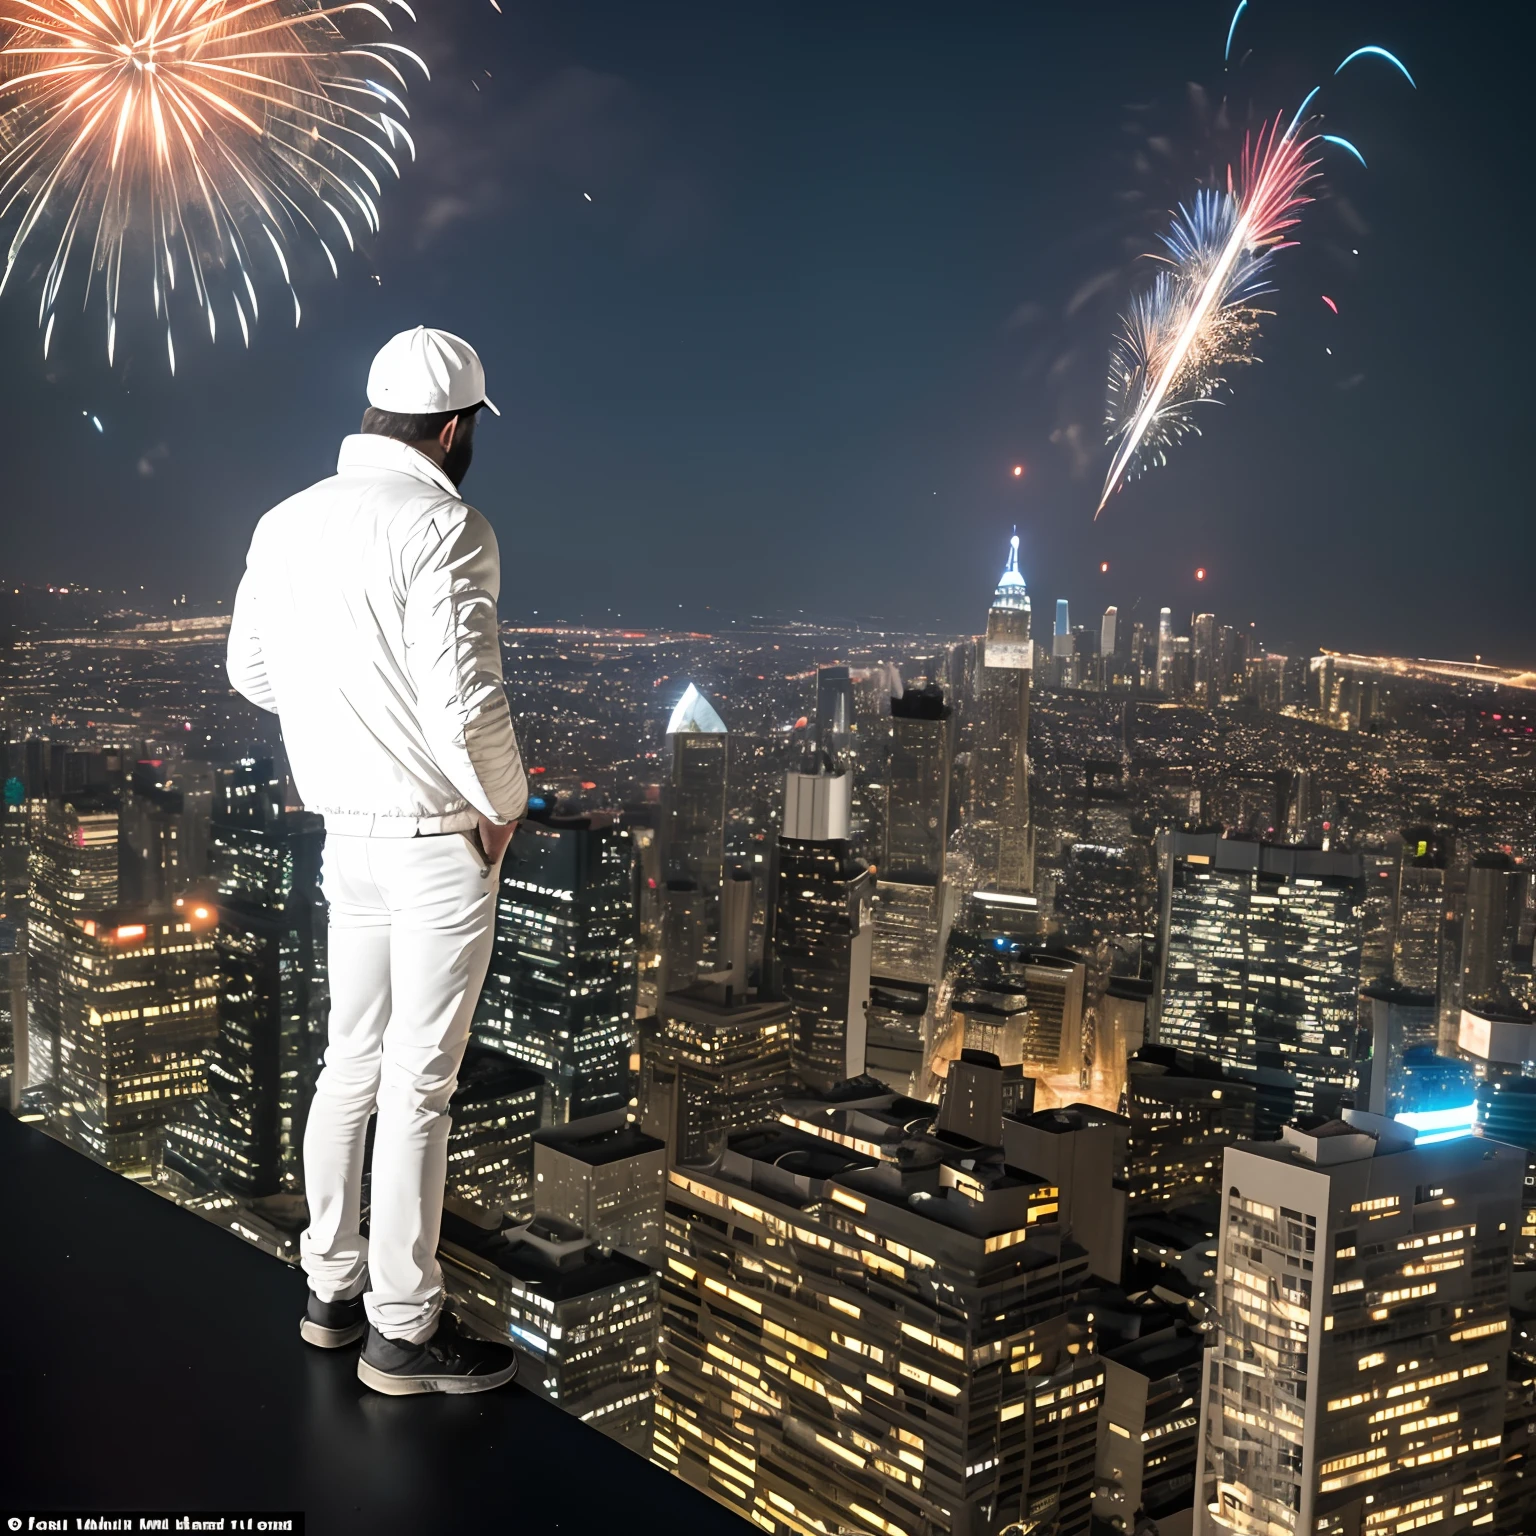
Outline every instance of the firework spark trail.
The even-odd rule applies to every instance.
[[[1309,110],[1320,88],[1309,91],[1282,134],[1279,118],[1246,143],[1237,184],[1229,167],[1226,192],[1203,191],[1188,213],[1182,206],[1165,241],[1169,266],[1145,293],[1134,298],[1112,350],[1106,422],[1111,444],[1119,441],[1094,518],[1116,490],[1150,462],[1165,463],[1167,447],[1198,430],[1193,407],[1216,398],[1225,369],[1251,362],[1259,317],[1250,300],[1266,290],[1265,273],[1272,255],[1290,243],[1285,234],[1297,221],[1297,209],[1311,200],[1301,190],[1319,174],[1320,161],[1308,156],[1314,145],[1335,145],[1365,166],[1364,154],[1349,140],[1332,133],[1305,134]],[[1379,45],[1366,45],[1348,54],[1335,69],[1335,76],[1358,58],[1381,58],[1416,88],[1412,75],[1398,57]],[[1224,58],[1230,59],[1232,40],[1248,0],[1240,0],[1229,24]]]
[[[1233,216],[1227,236],[1212,254],[1202,249],[1197,236],[1218,222],[1176,224],[1168,243],[1175,259],[1174,273],[1165,274],[1163,314],[1174,323],[1170,335],[1136,345],[1146,359],[1134,412],[1120,430],[1121,441],[1108,473],[1096,517],[1127,473],[1166,403],[1181,414],[1194,401],[1212,398],[1213,387],[1186,366],[1192,353],[1211,340],[1205,333],[1223,312],[1241,308],[1259,289],[1262,271],[1272,253],[1286,245],[1285,232],[1296,223],[1295,210],[1308,201],[1301,189],[1317,175],[1318,161],[1307,156],[1314,139],[1297,137],[1294,125],[1282,133],[1278,118],[1245,143],[1239,188],[1234,188],[1230,170],[1225,202]],[[1172,435],[1198,430],[1190,422],[1178,422]],[[1189,388],[1167,400],[1180,378]]]
[[[217,330],[215,289],[227,296],[247,345],[259,311],[251,247],[269,246],[301,316],[287,256],[291,236],[313,236],[335,275],[340,270],[322,227],[356,250],[355,222],[377,233],[382,172],[398,177],[401,146],[414,158],[399,59],[427,69],[415,52],[393,41],[352,43],[337,26],[342,17],[366,16],[388,28],[387,5],[416,19],[407,0],[343,0],[331,5],[292,0],[0,0],[0,226],[15,221],[0,285],[2,293],[54,213],[58,238],[42,265],[39,319],[47,355],[68,276],[84,263],[83,309],[99,282],[104,297],[108,362],[114,357],[125,267],[147,259],[148,290],[175,370],[170,308],[183,270],[213,338]]]

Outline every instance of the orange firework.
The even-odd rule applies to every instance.
[[[269,248],[300,316],[286,251],[294,237],[313,237],[337,273],[333,242],[355,249],[357,231],[377,232],[382,175],[399,175],[399,152],[412,153],[400,60],[427,69],[415,52],[393,41],[353,42],[337,23],[356,12],[390,28],[382,4],[415,16],[404,0],[309,5],[303,0],[0,0],[0,227],[12,226],[0,293],[28,251],[35,249],[45,356],[68,276],[83,274],[82,309],[99,293],[105,312],[108,358],[113,358],[125,268],[141,272],[154,313],[165,326],[172,372],[171,302],[180,279],[192,292],[214,338],[219,307],[227,302],[247,343],[258,312],[256,276]]]

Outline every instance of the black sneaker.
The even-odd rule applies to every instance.
[[[350,1299],[328,1302],[322,1301],[310,1290],[305,1313],[301,1319],[300,1332],[304,1341],[319,1348],[336,1349],[352,1344],[362,1337],[367,1327],[362,1294]]]
[[[358,1377],[365,1385],[382,1394],[397,1395],[426,1393],[467,1394],[489,1390],[510,1382],[517,1373],[517,1356],[510,1347],[482,1340],[464,1331],[446,1315],[432,1337],[415,1344],[386,1338],[371,1326],[359,1359]]]

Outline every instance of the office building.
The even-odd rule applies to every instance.
[[[713,966],[718,899],[724,868],[724,840],[730,744],[726,726],[710,702],[690,682],[673,710],[667,728],[666,779],[663,785],[661,822],[657,839],[663,886],[698,893],[694,902],[663,907],[663,925],[681,920],[688,931],[682,935],[664,933],[663,954],[678,957],[671,976],[662,982],[663,989],[681,984]]]
[[[440,1252],[446,1288],[457,1310],[474,1327],[515,1347],[521,1356],[520,1383],[640,1455],[649,1455],[660,1322],[656,1273],[626,1254],[599,1247],[576,1229],[548,1215],[506,1230],[486,1231],[447,1212],[444,1217]]]
[[[891,699],[887,736],[885,836],[878,863],[881,880],[937,884],[943,879],[951,773],[950,728],[951,710],[939,685],[931,683]]]
[[[816,693],[815,720],[816,738],[823,748],[840,759],[852,751],[857,705],[850,669],[846,664],[819,665],[816,670]]]
[[[1042,1175],[1059,1189],[1060,1219],[1088,1255],[1090,1274],[1112,1283],[1120,1280],[1125,1235],[1126,1191],[1118,1182],[1117,1141],[1124,1133],[1124,1126],[1111,1123],[1118,1118],[1081,1105],[1003,1116],[1002,1144],[1008,1164]]]
[[[978,884],[1012,894],[1028,892],[1033,883],[1028,754],[1030,691],[1033,662],[1030,598],[1018,563],[1019,541],[1015,533],[988,614],[986,634],[978,656],[970,786],[971,816]]]
[[[1217,646],[1217,626],[1214,614],[1206,613],[1194,616],[1191,631],[1191,652],[1193,671],[1193,696],[1195,701],[1208,707],[1221,702],[1222,693]]]
[[[116,797],[104,789],[86,789],[67,797],[29,801],[30,858],[27,903],[27,1076],[21,1092],[33,1094],[33,1107],[52,1118],[60,1076],[60,1047],[64,1008],[64,978],[68,959],[86,917],[117,905],[119,811]]]
[[[1393,979],[1404,987],[1438,996],[1441,970],[1442,931],[1445,925],[1446,875],[1449,851],[1445,837],[1432,827],[1415,827],[1405,830],[1398,870],[1395,920],[1393,934]]]
[[[1156,689],[1161,692],[1169,692],[1174,662],[1174,638],[1170,609],[1165,607],[1160,610],[1156,642],[1155,683]]]
[[[508,1219],[525,1222],[535,1213],[532,1138],[545,1102],[546,1084],[541,1075],[495,1051],[471,1042],[467,1048],[449,1107],[451,1123],[447,1147],[445,1207],[477,1225],[494,1229]]]
[[[1522,1196],[1521,1228],[1515,1251],[1515,1263],[1531,1282],[1536,1282],[1536,1077],[1516,1074],[1490,1078],[1478,1084],[1475,1091],[1477,1133],[1494,1141],[1526,1149],[1527,1164]]]
[[[631,834],[605,813],[562,817],[546,811],[532,813],[519,824],[502,866],[495,948],[475,1017],[474,1036],[481,1043],[540,1073],[547,1082],[544,1125],[625,1106],[631,1097],[630,1059],[634,1046],[639,933],[635,860]]]
[[[1135,977],[1110,977],[1097,1004],[1094,1040],[1094,1079],[1099,1103],[1114,1103],[1121,1113],[1126,1113],[1130,1060],[1147,1042],[1148,1017],[1152,988],[1152,980]]]
[[[850,780],[823,751],[785,778],[784,823],[778,840],[766,951],[771,992],[789,1003],[795,1021],[790,1064],[797,1079],[820,1089],[863,1073],[873,945],[874,872],[852,856],[848,843]]]
[[[1279,847],[1203,833],[1171,833],[1164,835],[1160,937],[1162,963],[1156,1039],[1161,1044],[1206,1056],[1224,1068],[1247,1071],[1265,1069],[1293,1080],[1296,1113],[1331,1113],[1355,1090],[1363,876],[1358,855]]]
[[[944,877],[952,757],[952,713],[938,685],[931,683],[891,699],[886,768],[887,795],[884,840],[875,895],[871,992],[866,1031],[866,1066],[878,1077],[909,1092],[918,1071],[931,1025],[929,1011],[942,976],[944,950],[953,916],[953,889]]]
[[[1127,1177],[1129,1209],[1133,1214],[1214,1197],[1217,1193],[1223,1147],[1253,1138],[1257,1092],[1254,1083],[1202,1056],[1157,1044],[1146,1044],[1129,1058],[1127,1074],[1127,1113],[1130,1123]]]
[[[1371,1032],[1371,1057],[1362,1072],[1360,1103],[1373,1114],[1394,1115],[1401,1104],[1403,1059],[1406,1052],[1420,1046],[1433,1051],[1438,1041],[1438,1012],[1434,994],[1413,991],[1385,979],[1371,984],[1361,994],[1367,1008]]]
[[[1056,1187],[1037,1175],[1007,1166],[1001,1150],[1000,1085],[974,1096],[967,1123],[984,1131],[984,1142],[917,1129],[894,1156],[872,1155],[782,1124],[734,1134],[717,1162],[676,1168],[669,1174],[662,1373],[659,1377],[655,1458],[767,1530],[979,1533],[1034,1529],[1086,1535],[1092,1494],[1102,1370],[1092,1350],[1091,1327],[1073,1313],[1073,1300],[1086,1275],[1087,1257],[1060,1225]],[[990,1124],[981,1126],[978,1101],[990,1103]]]
[[[302,1062],[286,1060],[324,1019],[313,1017],[315,1000],[308,990],[311,970],[303,954],[303,930],[282,912],[231,896],[214,908],[193,898],[192,913],[217,911],[212,962],[217,993],[216,1026],[204,1052],[208,1092],[184,1105],[184,1113],[167,1127],[165,1166],[197,1185],[251,1198],[274,1195],[285,1186],[284,1140],[281,1109],[285,1064],[296,1070]],[[292,1157],[286,1165],[296,1178],[300,1159]]]
[[[723,987],[701,986],[664,996],[658,1015],[641,1036],[640,1114],[642,1130],[667,1144],[671,1161],[699,1161],[718,1154],[728,1134],[772,1118],[778,1102],[790,1085],[790,1049],[795,1017],[787,1002],[757,999]]]
[[[548,1215],[578,1229],[601,1247],[616,1249],[655,1267],[662,1260],[662,1216],[667,1160],[666,1141],[645,1133],[622,1109],[539,1131],[534,1137],[534,1198],[537,1215]]]
[[[302,1190],[302,1138],[324,1052],[329,1008],[326,917],[319,881],[325,828],[319,814],[285,809],[282,781],[269,760],[248,759],[215,770],[209,833],[209,871],[221,920],[215,955],[219,974],[219,1034],[209,1047],[210,1092],[195,1116],[177,1126],[169,1160],[191,1177],[193,1164],[216,1185],[252,1194],[268,1192],[271,1181],[267,1158],[274,1114],[280,1188],[291,1193]],[[269,1076],[275,1061],[276,1085]]]
[[[1453,1536],[1493,1525],[1500,1468],[1510,1316],[1510,1254],[1519,1223],[1524,1152],[1469,1136],[1418,1148],[1408,1128],[1352,1110],[1309,1131],[1287,1126],[1280,1141],[1227,1148],[1222,1172],[1217,1331],[1203,1382],[1201,1484],[1195,1503],[1197,1536],[1282,1530],[1324,1536],[1366,1536],[1423,1528]]]
[[[929,1045],[933,1014],[937,1004],[938,988],[921,984],[894,980],[878,976],[872,977],[866,1021],[865,1071],[900,1094],[914,1093]]]
[[[1529,897],[1530,874],[1503,852],[1476,854],[1467,870],[1465,911],[1461,940],[1461,1001],[1464,1007],[1501,1003],[1513,997],[1515,950]]]
[[[1105,611],[1101,620],[1100,635],[1100,655],[1106,659],[1117,655],[1118,623],[1118,607],[1110,606]]]
[[[1138,1337],[1123,1343],[1100,1342],[1100,1359],[1104,1373],[1104,1392],[1093,1513],[1114,1532],[1133,1533],[1153,1523],[1159,1532],[1179,1530],[1190,1517],[1197,1465],[1200,1382],[1206,1339],[1202,1333],[1169,1310],[1159,1326],[1143,1328]]]
[[[215,772],[208,764],[190,761],[167,762],[157,759],[139,761],[134,767],[121,800],[120,851],[121,899],[126,903],[167,904],[205,880],[209,871],[209,836],[215,789]]]
[[[147,1178],[160,1159],[165,1130],[206,1090],[204,1053],[217,1028],[217,976],[212,958],[217,913],[200,904],[192,909],[122,907],[84,917],[66,945],[62,966],[58,1080],[51,1121],[73,1146],[116,1171]]]

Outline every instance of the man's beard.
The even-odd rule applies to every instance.
[[[457,487],[461,486],[471,464],[473,455],[474,417],[461,418],[451,446],[446,452],[442,467],[443,472]]]

